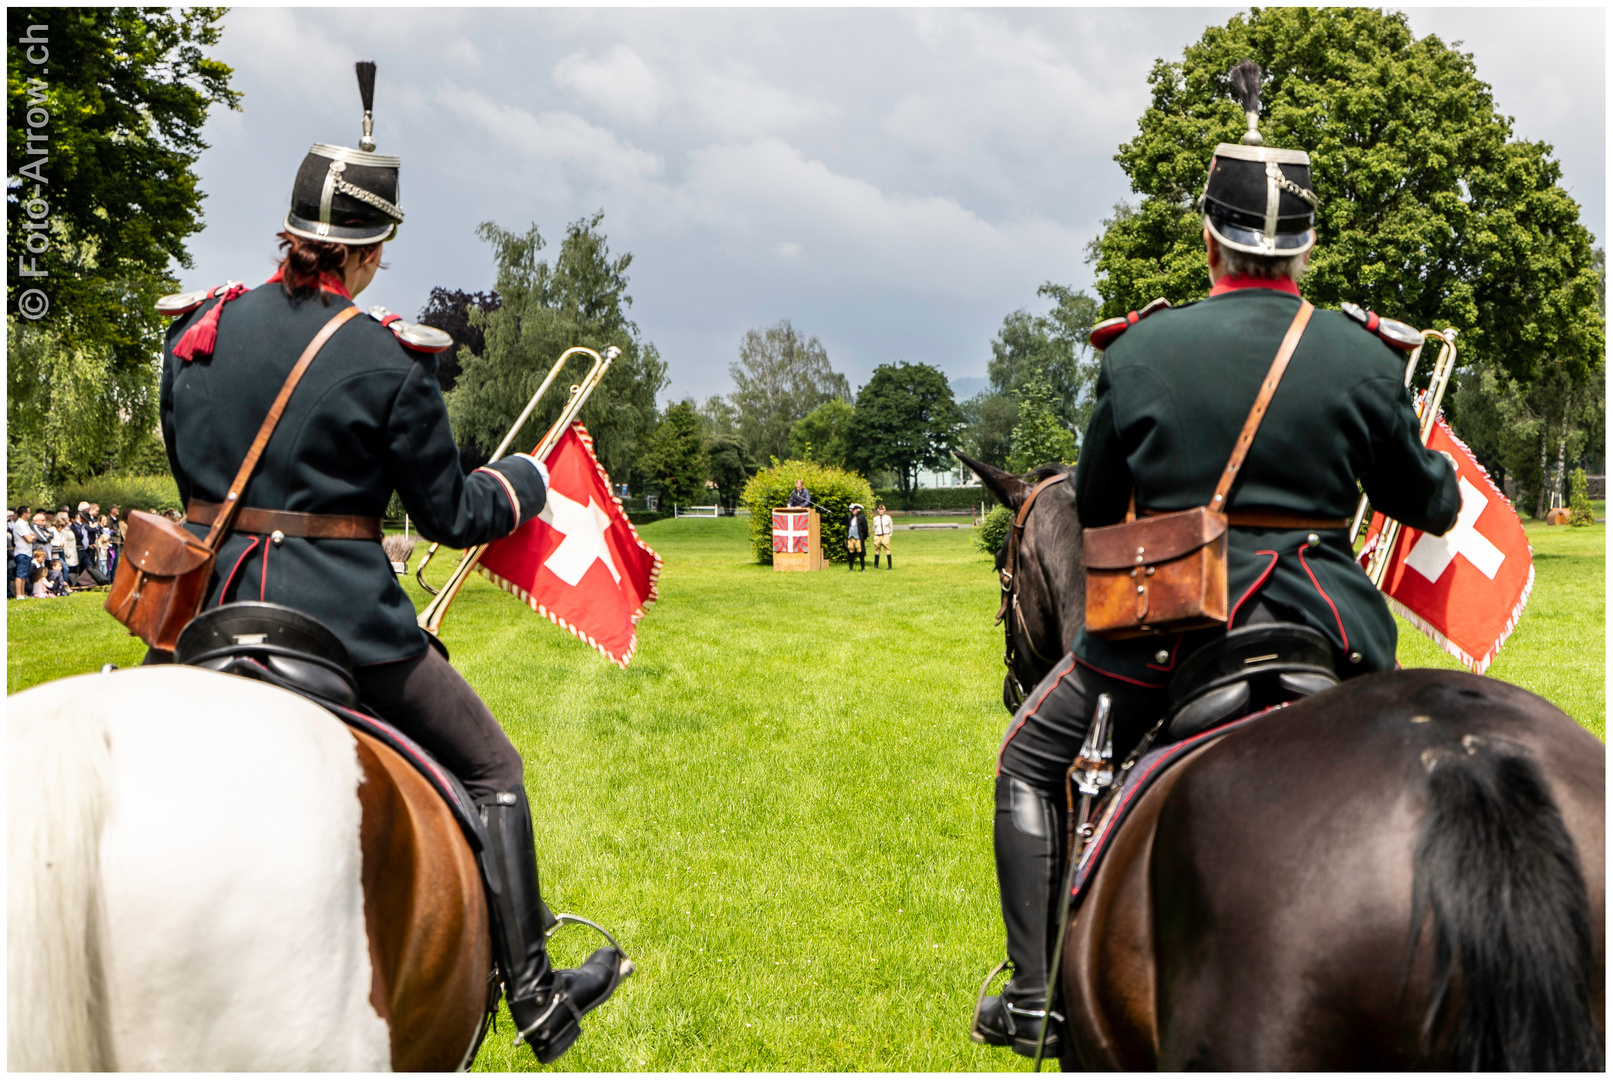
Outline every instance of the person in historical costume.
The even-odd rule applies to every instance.
[[[866,553],[865,549],[869,534],[869,523],[861,503],[852,503],[847,521],[848,571],[859,568],[865,571]]]
[[[492,845],[486,856],[503,887],[489,891],[495,953],[519,1035],[544,1063],[559,1057],[579,1035],[578,1019],[614,991],[625,958],[614,948],[599,949],[578,969],[556,970],[545,952],[545,932],[555,921],[541,897],[521,756],[483,702],[421,627],[381,545],[380,519],[396,490],[421,536],[460,549],[504,537],[544,509],[547,469],[530,455],[515,454],[464,474],[436,374],[436,355],[452,344],[447,335],[375,308],[340,325],[305,371],[241,499],[243,508],[221,547],[204,607],[256,599],[292,607],[332,629],[350,653],[361,702],[423,746],[460,779],[481,810]],[[370,135],[374,64],[358,65],[365,110],[362,149],[315,143],[298,169],[280,237],[280,269],[256,289],[236,284],[165,299],[159,309],[177,316],[167,333],[160,393],[160,424],[191,532],[204,536],[273,401],[305,347],[371,283],[404,215],[398,204],[400,158],[375,153]]]
[[[872,525],[876,571],[878,569],[880,552],[885,552],[886,568],[891,570],[891,537],[893,530],[892,520],[883,503],[876,506],[876,512]]]
[[[1411,328],[1347,305],[1311,315],[1223,507],[1230,520],[1227,565],[1230,628],[1265,622],[1298,623],[1326,635],[1341,679],[1391,669],[1395,663],[1396,627],[1387,606],[1354,558],[1348,528],[1362,486],[1375,509],[1418,529],[1441,535],[1455,524],[1461,501],[1453,464],[1422,445],[1413,403],[1404,383],[1406,353],[1422,340]],[[1239,144],[1219,144],[1212,157],[1200,205],[1210,286],[1207,299],[1174,307],[1155,301],[1147,310],[1094,327],[1092,341],[1104,353],[1074,481],[1079,520],[1088,528],[1122,523],[1134,498],[1138,516],[1206,506],[1283,340],[1301,307],[1300,279],[1316,243],[1309,157],[1304,151],[1265,147],[1257,130],[1259,68],[1241,64],[1250,131]],[[1099,695],[1109,694],[1117,764],[1167,710],[1166,685],[1188,656],[1226,636],[1227,627],[1109,641],[1078,630],[1069,652],[1027,696],[1008,726],[999,752],[995,795],[994,848],[1012,977],[999,996],[984,998],[971,1034],[976,1040],[1033,1055],[1043,1015],[1063,884],[1066,773],[1081,747]],[[1045,1049],[1049,1057],[1061,1053],[1061,1017],[1054,1015]]]

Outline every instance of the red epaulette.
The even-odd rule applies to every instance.
[[[438,353],[448,350],[453,344],[453,339],[444,331],[424,324],[404,322],[400,315],[392,313],[382,306],[376,305],[368,309],[368,314],[390,330],[404,346],[414,351],[428,353]]]
[[[213,297],[240,283],[230,281],[222,285],[206,289],[164,296],[156,301],[155,308],[160,315],[171,318],[186,314],[194,310]]]
[[[1138,311],[1133,311],[1123,317],[1116,317],[1102,321],[1093,326],[1089,334],[1089,341],[1093,348],[1103,351],[1131,326],[1155,313],[1170,307],[1169,301],[1162,297],[1154,300]]]
[[[1423,344],[1423,335],[1407,324],[1391,319],[1383,318],[1352,303],[1341,303],[1341,311],[1381,338],[1386,343],[1400,351],[1409,353]]]

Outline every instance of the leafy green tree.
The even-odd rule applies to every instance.
[[[211,105],[238,108],[239,94],[228,87],[231,70],[202,52],[219,40],[223,8],[192,9],[51,7],[8,10],[8,266],[8,311],[30,317],[8,319],[8,487],[38,490],[127,464],[150,448],[155,429],[159,350],[164,322],[152,308],[157,297],[177,289],[169,265],[192,266],[185,241],[202,227],[201,192],[193,165],[206,146],[199,135]]]
[[[481,325],[473,325],[470,320],[470,310],[479,310],[485,313],[497,310],[501,303],[496,292],[470,292],[434,287],[417,321],[448,333],[453,340],[453,347],[438,355],[436,376],[444,393],[453,389],[457,382],[459,371],[458,353],[462,347],[479,354],[485,350],[485,334]]]
[[[1090,248],[1105,316],[1121,315],[1161,295],[1177,303],[1203,295],[1208,286],[1197,198],[1216,142],[1237,142],[1247,124],[1226,75],[1238,61],[1251,58],[1264,68],[1261,129],[1269,145],[1306,148],[1311,155],[1319,240],[1303,288],[1319,307],[1351,301],[1419,327],[1460,327],[1465,353],[1527,384],[1544,368],[1560,367],[1579,384],[1601,363],[1605,327],[1598,316],[1590,234],[1579,221],[1579,207],[1560,185],[1560,167],[1545,144],[1514,139],[1509,119],[1498,112],[1489,86],[1477,77],[1473,59],[1432,35],[1415,39],[1404,14],[1359,8],[1255,8],[1205,32],[1175,63],[1157,61],[1149,77],[1153,96],[1136,136],[1116,155],[1141,202],[1117,209]]]
[[[1012,449],[1012,433],[1019,420],[1019,404],[1012,395],[994,390],[986,390],[962,403],[960,409],[965,425],[960,438],[964,449],[969,456],[998,468],[1007,468],[1007,462]]]
[[[1595,524],[1594,508],[1589,495],[1588,479],[1583,468],[1575,468],[1570,475],[1570,496],[1568,504],[1570,509],[1570,524],[1576,526]]]
[[[838,467],[844,467],[849,451],[854,411],[852,404],[844,399],[834,398],[821,404],[792,426],[790,437],[791,457],[803,460],[810,460]]]
[[[952,467],[951,451],[964,421],[945,375],[931,365],[902,363],[879,365],[856,399],[850,463],[864,471],[888,470],[896,475],[899,489],[905,496],[915,488],[919,468],[939,469]]]
[[[1060,423],[1055,411],[1056,399],[1053,390],[1044,378],[1036,377],[1022,385],[1017,394],[1019,401],[1019,421],[1012,432],[1012,450],[1008,459],[1009,471],[1024,472],[1043,464],[1065,462],[1070,464],[1075,460],[1076,448],[1073,434]]]
[[[622,350],[583,408],[580,417],[590,433],[602,464],[614,477],[636,477],[632,465],[659,418],[655,400],[666,384],[666,365],[627,315],[629,254],[612,257],[605,235],[599,230],[603,211],[571,223],[553,264],[538,257],[544,243],[535,225],[523,234],[508,232],[488,221],[477,232],[494,249],[499,307],[494,311],[469,310],[469,321],[486,335],[483,353],[460,349],[461,372],[456,388],[447,395],[450,418],[459,441],[474,443],[485,455],[495,449],[561,353],[574,346],[586,346],[601,352],[613,344]],[[558,416],[573,384],[587,371],[587,357],[573,357],[511,446],[529,451]]]
[[[736,388],[730,399],[737,410],[739,434],[756,457],[783,457],[789,455],[791,426],[823,402],[836,398],[850,401],[851,394],[845,376],[833,370],[823,346],[816,337],[803,337],[786,318],[775,326],[747,332],[741,344],[739,360],[729,366]]]
[[[737,506],[747,480],[756,472],[758,465],[751,458],[745,445],[737,436],[731,434],[709,439],[706,444],[709,478],[716,484],[720,505],[730,508]]]
[[[1097,358],[1086,341],[1099,305],[1088,294],[1049,282],[1039,287],[1037,295],[1055,300],[1051,313],[1037,316],[1022,308],[1008,315],[992,345],[992,357],[987,366],[992,388],[1000,394],[1013,394],[1033,378],[1042,377],[1052,388],[1058,417],[1071,430],[1083,430],[1090,407],[1086,400],[1097,373]]]
[[[702,425],[703,430],[709,439],[718,439],[726,437],[738,437],[739,414],[737,408],[726,398],[719,395],[711,395],[697,409]]]
[[[974,529],[972,543],[977,552],[994,557],[1001,548],[1014,521],[1014,512],[1006,506],[997,504]]]
[[[644,468],[653,488],[659,492],[663,503],[686,506],[704,504],[709,462],[699,419],[693,400],[687,400],[669,406],[647,443]]]

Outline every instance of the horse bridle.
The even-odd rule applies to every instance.
[[[1008,670],[1011,683],[1014,709],[1024,701],[1027,691],[1020,682],[1015,668],[1016,650],[1013,623],[1006,620],[1011,610],[1024,638],[1024,648],[1035,658],[1049,665],[1055,663],[1057,658],[1044,657],[1030,644],[1029,635],[1017,598],[1017,554],[1029,513],[1038,496],[1049,487],[1066,479],[1067,474],[1062,472],[1039,482],[1020,506],[1009,535],[1005,565],[1000,574],[1001,603],[994,623],[1004,625],[1005,640],[1004,663]]]

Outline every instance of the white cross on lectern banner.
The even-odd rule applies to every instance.
[[[1468,450],[1439,419],[1430,437],[1429,446],[1456,462],[1462,503],[1456,524],[1443,537],[1403,528],[1381,587],[1391,606],[1474,672],[1484,672],[1519,619],[1533,587],[1532,552],[1516,512]],[[1376,513],[1367,535],[1367,547],[1373,547],[1385,519]]]

